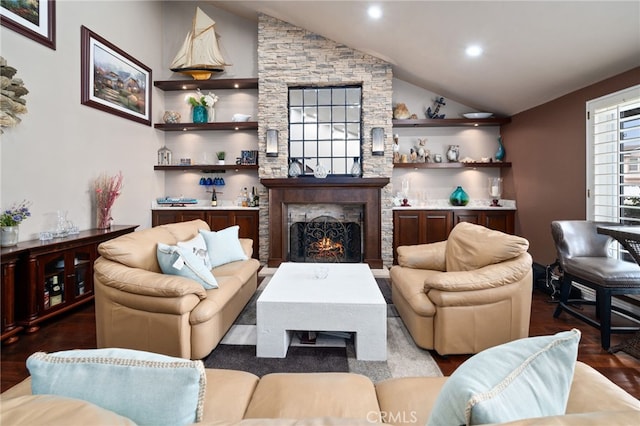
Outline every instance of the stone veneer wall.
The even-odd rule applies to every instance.
[[[392,71],[391,64],[262,13],[258,23],[258,71],[259,87],[258,120],[259,178],[286,178],[288,174],[288,87],[302,85],[319,86],[353,84],[362,84],[363,155],[362,166],[364,178],[391,177],[393,169],[392,156]],[[392,247],[393,229],[391,204],[392,188],[390,184],[382,189],[382,256],[384,264],[390,266],[393,258]],[[269,231],[267,190],[262,186],[260,197],[260,259],[265,262],[268,258]],[[373,156],[371,148],[371,131],[372,127],[383,127],[385,134],[385,156]],[[279,133],[278,157],[265,157],[266,148],[265,135],[267,129],[277,129]]]

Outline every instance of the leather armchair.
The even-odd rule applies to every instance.
[[[526,239],[496,231],[463,221],[454,227],[447,241],[410,246],[400,246],[397,250],[399,264],[390,269],[392,299],[403,321],[417,345],[426,349],[434,349],[440,354],[473,354],[492,346],[528,336],[533,278],[532,271],[532,258],[527,251],[529,245]]]

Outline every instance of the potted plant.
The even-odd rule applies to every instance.
[[[15,204],[9,209],[6,210],[0,214],[0,246],[4,247],[13,246],[18,243],[18,238],[19,224],[28,217],[30,217],[29,207],[30,203],[24,200],[22,202]]]
[[[217,152],[216,155],[218,160],[218,164],[220,165],[224,165],[225,163],[225,157],[226,155],[224,151],[219,151],[221,152]]]

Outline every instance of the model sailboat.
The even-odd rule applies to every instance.
[[[192,30],[188,33],[184,42],[181,48],[174,59],[170,67],[171,71],[187,74],[198,80],[205,80],[210,78],[213,72],[219,72],[223,71],[225,66],[228,66],[220,51],[215,32],[214,27],[215,22],[198,7],[192,24]]]

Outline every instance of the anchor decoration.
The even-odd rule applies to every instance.
[[[431,107],[427,108],[426,113],[427,117],[431,119],[444,119],[445,115],[446,114],[438,114],[440,107],[446,105],[445,101],[443,97],[439,97],[435,99],[434,100],[434,108],[433,112]]]

